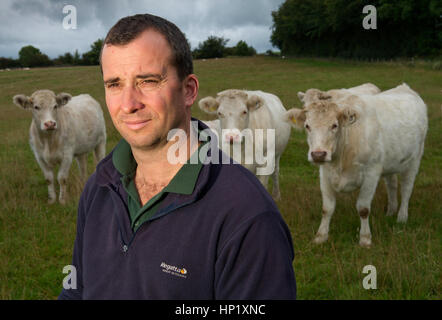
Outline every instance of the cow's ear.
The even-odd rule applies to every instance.
[[[256,95],[251,95],[248,99],[246,104],[249,111],[253,111],[259,108],[263,105],[264,105],[264,100],[260,97]]]
[[[305,94],[306,93],[299,91],[297,94],[298,97],[301,102],[304,102],[304,99],[303,101]]]
[[[304,128],[304,124],[306,119],[306,110],[304,109],[293,108],[289,110],[288,110],[285,115],[285,121],[289,122],[292,126],[293,127],[299,130],[301,130]]]
[[[219,102],[214,98],[210,96],[202,99],[198,102],[198,104],[201,110],[209,114],[216,114],[219,106]]]
[[[56,100],[59,107],[60,107],[66,104],[71,100],[72,96],[70,94],[66,93],[60,93],[56,96]]]
[[[25,109],[29,109],[32,108],[32,99],[29,97],[22,94],[18,94],[20,95],[15,95],[13,98],[13,103],[21,108]]]
[[[359,113],[355,108],[351,106],[347,106],[342,109],[338,116],[338,120],[341,125],[344,126],[352,125],[354,123],[359,119]]]

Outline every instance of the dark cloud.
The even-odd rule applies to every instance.
[[[89,50],[90,45],[98,38],[103,38],[111,26],[117,22],[120,18],[137,13],[149,13],[161,16],[175,23],[185,33],[193,48],[211,35],[222,36],[231,40],[227,45],[233,45],[240,40],[244,40],[261,52],[271,48],[270,39],[270,28],[272,24],[271,11],[276,10],[284,0],[173,0],[98,0],[91,1],[77,0],[62,1],[55,0],[0,0],[0,56],[17,57],[19,50],[22,46],[32,44],[51,57],[55,57],[66,52],[73,52],[77,49],[81,53]],[[62,25],[65,15],[62,11],[66,4],[74,5],[77,10],[77,30],[65,30]]]

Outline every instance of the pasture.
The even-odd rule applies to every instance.
[[[313,87],[324,90],[353,86],[371,81],[383,91],[405,82],[421,95],[428,107],[429,127],[424,154],[409,206],[409,218],[406,225],[396,224],[396,217],[385,217],[387,198],[383,180],[379,185],[371,207],[370,224],[374,242],[370,250],[358,246],[360,219],[355,207],[357,193],[339,195],[335,212],[330,227],[330,238],[324,245],[314,245],[312,241],[321,220],[321,198],[318,169],[307,161],[307,145],[305,133],[293,130],[288,146],[281,159],[280,183],[282,200],[277,204],[291,231],[295,250],[294,266],[298,288],[298,299],[440,299],[442,290],[441,258],[442,254],[442,108],[442,72],[422,65],[411,66],[398,63],[379,62],[375,63],[312,59],[283,59],[257,56],[252,58],[228,58],[195,62],[195,71],[200,81],[199,99],[229,88],[267,91],[280,97],[286,109],[301,106],[296,93]],[[47,204],[47,187],[42,173],[28,144],[31,114],[13,105],[12,96],[21,93],[28,95],[41,88],[73,94],[88,93],[100,102],[104,111],[107,127],[107,153],[117,144],[120,135],[114,129],[105,105],[103,86],[99,67],[66,67],[0,72],[0,182],[0,299],[55,299],[62,288],[63,267],[70,264],[76,227],[76,209],[81,190],[77,165],[73,163],[68,184],[68,200],[66,206]],[[366,275],[362,272],[365,265],[374,265],[377,271],[377,290],[365,290],[361,282]],[[209,119],[198,107],[196,102],[192,111],[194,118]],[[88,165],[89,175],[94,171],[91,154]]]

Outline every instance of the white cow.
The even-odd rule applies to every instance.
[[[349,95],[353,94],[357,95],[362,94],[376,94],[382,92],[378,87],[371,83],[366,83],[361,85],[354,87],[346,89],[347,88],[329,90],[325,92],[315,88],[309,89],[305,92],[298,92],[298,97],[304,105],[308,105],[316,101],[323,100],[332,99],[335,101],[346,97]]]
[[[349,192],[359,188],[360,190],[356,205],[361,220],[360,245],[371,246],[371,234],[368,220],[371,203],[380,177],[384,177],[387,186],[388,200],[387,215],[395,214],[398,206],[397,195],[398,173],[401,179],[401,193],[402,201],[396,221],[406,223],[408,216],[408,205],[424,148],[424,142],[428,126],[427,109],[422,99],[406,83],[395,88],[376,95],[352,95],[336,103],[326,100],[315,102],[302,109],[290,109],[287,115],[294,127],[305,128],[309,147],[308,160],[320,165],[320,184],[323,202],[323,211],[322,220],[314,241],[320,244],[328,239],[329,225],[335,206],[337,192]]]
[[[229,151],[228,155],[233,155],[233,159],[247,168],[258,177],[265,187],[267,187],[269,177],[272,176],[273,182],[273,197],[280,200],[279,177],[279,164],[280,158],[287,145],[291,131],[291,126],[284,119],[286,110],[277,96],[260,91],[251,91],[230,89],[218,93],[216,98],[207,97],[200,100],[199,105],[202,110],[210,114],[216,114],[218,119],[208,123],[209,127],[218,131],[220,138],[220,144],[223,151]],[[234,149],[236,144],[240,146],[242,155],[240,159],[230,149]],[[259,150],[262,150],[265,162],[258,158]],[[266,172],[265,168],[271,168],[270,172]]]
[[[89,95],[85,94],[73,97],[66,93],[60,93],[56,95],[51,90],[38,90],[29,97],[22,94],[13,97],[14,104],[32,112],[32,120],[30,128],[30,145],[36,159],[44,174],[48,187],[48,203],[55,203],[56,195],[54,188],[54,167],[60,163],[57,179],[60,185],[59,202],[64,205],[66,199],[66,183],[73,158],[75,157],[79,166],[82,181],[86,181],[87,173],[87,154],[93,150],[96,162],[100,161],[105,156],[106,133],[105,122],[100,104]]]

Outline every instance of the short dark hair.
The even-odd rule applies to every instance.
[[[108,44],[113,45],[125,45],[136,39],[141,33],[147,30],[152,29],[163,35],[167,41],[172,51],[172,64],[176,69],[179,77],[182,81],[188,75],[193,73],[193,65],[192,56],[189,44],[185,36],[177,26],[169,21],[160,17],[148,14],[138,14],[120,19],[109,31],[103,42],[103,44],[100,55],[100,67],[101,65],[101,54],[104,46]]]

